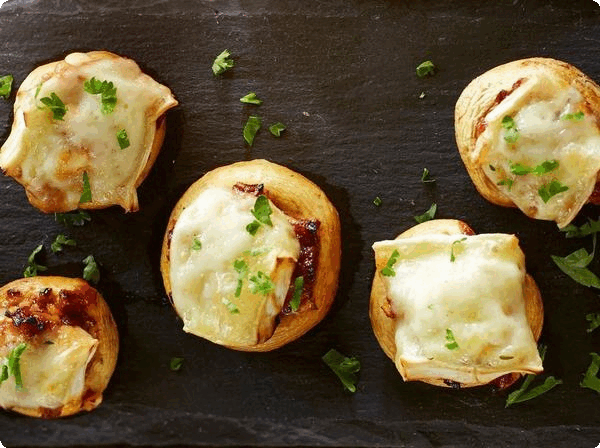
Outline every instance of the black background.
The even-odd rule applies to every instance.
[[[17,87],[32,69],[74,51],[107,50],[135,59],[146,72],[171,88],[181,105],[168,114],[168,131],[161,155],[139,192],[141,211],[125,215],[118,207],[92,213],[93,221],[83,228],[65,228],[29,205],[21,187],[9,177],[0,177],[0,285],[20,277],[31,249],[43,242],[48,273],[81,276],[82,259],[92,253],[102,265],[101,289],[118,322],[122,344],[118,366],[100,407],[94,412],[56,421],[37,420],[4,412],[0,413],[0,439],[6,446],[131,445],[389,445],[422,447],[545,446],[595,447],[600,440],[600,395],[578,385],[590,361],[589,352],[600,350],[600,332],[586,333],[585,313],[600,311],[598,292],[576,284],[555,267],[549,254],[565,255],[582,246],[591,249],[591,240],[566,240],[553,223],[530,220],[517,210],[494,207],[477,194],[458,155],[454,139],[453,110],[458,95],[471,79],[498,64],[525,57],[546,56],[568,61],[600,81],[600,7],[592,1],[341,1],[260,0],[195,2],[179,0],[91,1],[10,0],[0,11],[0,71],[14,74]],[[339,210],[343,227],[343,262],[338,297],[330,315],[305,337],[272,353],[250,354],[231,351],[185,333],[166,300],[159,271],[160,247],[169,212],[190,183],[217,166],[255,158],[266,158],[302,173],[322,187]],[[527,257],[528,269],[540,286],[547,311],[542,339],[548,346],[544,373],[562,379],[564,384],[531,402],[504,409],[505,396],[484,388],[460,391],[446,390],[416,383],[405,384],[378,346],[368,320],[368,299],[374,268],[371,243],[390,238],[415,224],[412,216],[423,213],[433,201],[438,204],[438,217],[463,219],[479,232],[517,233]],[[349,394],[320,358],[331,347],[360,359],[362,366],[357,394]],[[281,120],[288,128],[278,140],[263,127],[251,149],[243,144],[242,127],[250,113],[262,116],[265,125]],[[227,48],[232,52],[236,66],[224,75],[215,78],[210,69],[214,57]],[[74,237],[79,245],[59,256],[49,253],[49,245],[59,232]],[[2,141],[9,135],[14,95],[0,103]],[[414,67],[428,58],[439,68],[434,78],[418,79]],[[252,90],[265,102],[261,107],[242,105],[238,99]],[[181,372],[170,372],[168,364],[173,355],[186,358]],[[438,182],[425,186],[419,179],[426,166]],[[579,216],[598,218],[598,208],[587,206]],[[376,195],[384,201],[379,209],[371,203]],[[593,263],[591,269],[600,272],[600,262]]]

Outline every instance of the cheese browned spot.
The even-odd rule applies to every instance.
[[[19,89],[14,107],[14,120],[12,132],[0,151],[0,166],[5,173],[13,177],[24,186],[32,204],[46,212],[61,212],[82,208],[102,208],[117,204],[129,212],[139,209],[136,188],[146,176],[160,148],[164,131],[164,123],[161,119],[165,112],[177,104],[169,89],[142,72],[134,61],[107,52],[72,53],[63,60],[39,67],[28,76]],[[117,100],[113,112],[103,113],[102,95],[89,93],[84,90],[84,83],[93,79],[114,83]],[[54,93],[64,104],[67,110],[61,120],[54,117],[52,111],[41,102],[41,98],[50,98]],[[87,173],[91,189],[92,200],[80,204],[83,187],[83,173]],[[126,131],[130,145],[122,150],[117,135],[122,130]]]

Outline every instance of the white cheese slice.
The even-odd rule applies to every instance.
[[[71,210],[78,207],[83,188],[83,172],[88,174],[93,201],[99,207],[117,204],[128,210],[136,210],[138,206],[136,185],[149,157],[156,130],[156,120],[167,110],[177,104],[169,89],[142,73],[134,61],[124,58],[107,58],[90,61],[85,53],[73,53],[57,64],[51,74],[44,73],[44,65],[31,73],[21,86],[15,104],[15,121],[10,135],[0,152],[0,167],[24,185],[34,196],[63,210]],[[91,94],[84,91],[84,82],[94,77],[100,81],[111,81],[116,88],[117,103],[112,113],[103,114],[100,94]],[[63,120],[53,119],[53,114],[39,99],[50,96],[55,93],[67,107]],[[130,146],[121,150],[116,134],[122,130],[126,131]]]
[[[489,112],[485,119],[487,127],[477,141],[474,159],[479,163],[490,180],[528,216],[539,219],[556,221],[559,227],[564,227],[574,218],[593,192],[600,166],[600,132],[593,115],[585,114],[582,120],[567,120],[563,116],[584,111],[584,99],[576,89],[547,76],[539,75],[530,78]],[[519,163],[530,168],[534,168],[547,161],[558,161],[558,168],[542,175],[531,174],[517,175],[511,172],[511,164]],[[519,136],[514,144],[505,141],[506,130],[502,126],[502,120],[506,115],[514,119]],[[547,188],[555,180],[569,189],[553,196],[544,203],[539,188]]]
[[[52,409],[65,405],[71,400],[80,398],[84,391],[86,368],[96,352],[98,341],[80,327],[60,326],[52,333],[45,337],[54,344],[41,343],[36,345],[29,344],[21,356],[20,364],[23,386],[22,390],[17,390],[14,377],[10,377],[0,385],[0,406],[4,408],[18,407],[33,408],[42,407]]]
[[[524,257],[515,236],[503,234],[483,234],[474,236],[452,235],[429,235],[378,242],[373,245],[377,259],[386,262],[396,249],[399,255],[393,267],[396,276],[381,276],[394,313],[397,317],[395,338],[396,346],[396,365],[405,380],[434,379],[445,379],[460,383],[485,384],[500,376],[512,372],[534,373],[542,371],[542,363],[526,317],[523,295],[524,270]],[[452,336],[458,347],[452,347]]]
[[[205,190],[182,212],[174,227],[170,247],[170,275],[173,303],[184,323],[184,330],[217,343],[227,345],[253,345],[268,339],[274,331],[275,319],[282,309],[300,249],[294,230],[284,214],[270,201],[272,226],[262,225],[253,237],[245,227],[255,219],[251,212],[256,201],[256,197],[224,188],[213,187]],[[270,278],[275,286],[275,290],[269,294],[253,293],[251,278],[260,272]],[[240,274],[234,267],[235,260],[243,260],[248,267],[246,272]],[[202,244],[198,251],[193,248],[195,238]],[[242,287],[238,298],[236,294],[240,280]]]

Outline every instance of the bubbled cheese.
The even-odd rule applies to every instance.
[[[524,268],[524,257],[514,236],[501,234],[484,234],[475,236],[453,235],[428,235],[378,242],[373,245],[376,255],[378,268],[394,313],[397,317],[395,335],[396,351],[395,364],[405,380],[444,379],[467,384],[485,384],[498,377],[511,372],[533,373],[542,371],[542,364],[526,316],[523,296]],[[381,275],[381,267],[385,265],[396,249],[399,254],[393,268],[395,276]],[[452,347],[452,337],[459,347]]]
[[[173,229],[169,251],[172,298],[175,307],[184,322],[184,330],[220,344],[235,346],[253,345],[268,339],[274,331],[275,319],[282,309],[300,249],[293,228],[283,213],[270,201],[272,226],[262,225],[253,237],[245,227],[255,219],[251,212],[257,197],[224,188],[212,187],[202,191],[180,215]],[[274,285],[274,291],[268,294],[252,293],[251,278],[260,272],[270,278]],[[242,260],[247,266],[246,272],[239,273],[234,266],[235,260]],[[194,249],[194,240],[200,241],[201,249]],[[238,298],[236,294],[240,280],[242,286]]]

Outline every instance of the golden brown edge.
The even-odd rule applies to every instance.
[[[174,207],[167,226],[161,253],[161,271],[166,292],[171,297],[171,289],[169,263],[169,248],[170,236],[177,220],[185,207],[206,188],[216,186],[233,188],[234,183],[263,184],[270,200],[287,215],[296,219],[318,219],[320,223],[318,234],[320,247],[313,293],[316,309],[282,316],[271,338],[262,343],[249,346],[227,346],[230,348],[243,351],[255,351],[262,352],[276,349],[298,338],[311,329],[323,319],[329,310],[335,298],[337,290],[341,256],[341,228],[338,213],[325,194],[318,186],[298,173],[280,165],[261,159],[239,162],[212,170],[191,185]]]

